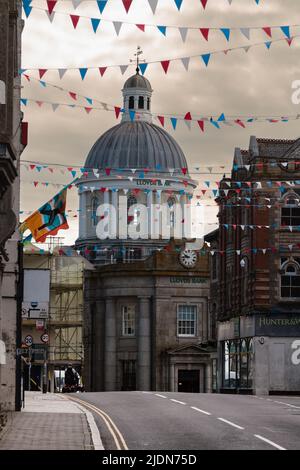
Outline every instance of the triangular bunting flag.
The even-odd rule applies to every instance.
[[[39,75],[40,79],[44,76],[47,71],[47,69],[39,69]]]
[[[187,36],[188,28],[186,27],[180,27],[178,28],[183,42],[185,42]]]
[[[157,25],[158,30],[165,36],[166,36],[166,31],[167,27],[162,25],[158,26]]]
[[[106,6],[108,0],[97,0],[98,7],[100,11],[101,15],[102,14],[104,9]]]
[[[104,74],[107,68],[108,67],[99,67],[99,71],[102,78]]]
[[[180,10],[183,0],[174,0],[176,5],[177,9]]]
[[[161,61],[161,64],[165,73],[167,74],[170,62],[170,60],[163,60],[165,61]]]
[[[164,127],[164,116],[157,116],[158,119],[161,125]]]
[[[120,70],[122,75],[124,75],[124,74],[126,71],[128,67],[128,65],[120,65]]]
[[[250,40],[250,28],[240,28],[241,33],[249,40]]]
[[[79,71],[82,79],[83,81],[87,73],[88,69],[86,68],[79,68]]]
[[[204,62],[207,67],[210,60],[211,54],[209,53],[207,54],[205,54],[201,55],[201,57]]]
[[[118,119],[120,114],[121,108],[119,107],[114,106],[116,107],[114,107],[116,118],[117,119]]]
[[[177,122],[177,118],[171,117],[170,119],[173,129],[176,130]]]
[[[205,9],[206,5],[208,0],[200,0],[201,3],[204,9]]]
[[[197,121],[199,126],[203,133],[204,131],[204,121],[203,120],[199,120]]]
[[[200,31],[203,37],[208,41],[208,38],[210,29],[208,28],[200,28]]]
[[[131,6],[132,2],[132,0],[122,0],[123,5],[126,11],[127,14]]]
[[[113,25],[116,33],[117,35],[118,36],[123,23],[119,21],[113,21]]]
[[[140,70],[142,74],[143,76],[148,66],[148,64],[146,63],[140,63],[139,66]]]
[[[189,64],[190,60],[190,57],[184,57],[186,58],[181,58],[182,63],[186,71],[188,71]]]
[[[230,38],[230,29],[228,28],[220,28],[220,30],[224,35],[227,40],[228,42]]]
[[[59,70],[58,68],[59,78],[61,79],[63,78],[67,70],[68,69],[64,69],[60,68]]]
[[[154,14],[155,14],[158,2],[158,0],[148,0],[149,5],[153,13]]]
[[[73,15],[71,14],[70,16],[74,29],[76,29],[80,18],[78,15]]]
[[[57,2],[57,0],[47,0],[47,5],[49,14],[51,15],[54,8]]]
[[[262,28],[265,33],[271,38],[272,38],[272,32],[271,27],[264,27]]]
[[[136,27],[142,31],[145,32],[145,24],[136,24]]]
[[[91,18],[91,22],[94,33],[96,33],[101,20],[97,18]]]

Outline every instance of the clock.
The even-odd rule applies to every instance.
[[[186,249],[187,250],[181,251],[181,252],[179,256],[179,260],[182,265],[187,268],[192,268],[196,266],[197,260],[198,259],[197,254],[195,251]]]

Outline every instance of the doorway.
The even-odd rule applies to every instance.
[[[122,386],[121,390],[124,391],[132,391],[136,390],[136,361],[132,360],[125,360],[123,361],[122,362]]]
[[[199,393],[200,391],[200,371],[198,370],[178,370],[178,392],[189,393]]]

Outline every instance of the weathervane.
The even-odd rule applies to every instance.
[[[137,67],[136,68],[137,75],[139,73],[140,69],[139,70],[139,65],[141,62],[145,62],[145,60],[141,59],[140,58],[140,57],[143,53],[140,46],[137,46],[137,52],[134,54],[135,58],[136,59],[130,59],[130,62],[136,62]]]

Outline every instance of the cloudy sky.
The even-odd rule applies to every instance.
[[[268,51],[265,45],[251,48],[248,53],[241,50],[213,55],[207,69],[199,58],[191,59],[188,73],[179,61],[171,62],[167,76],[159,64],[149,65],[146,74],[153,87],[152,112],[159,114],[183,115],[188,111],[195,115],[229,115],[251,116],[300,115],[300,105],[291,104],[292,82],[300,79],[299,61],[300,39],[296,37],[291,47],[284,41],[275,42]],[[44,11],[34,8],[26,21],[23,36],[22,68],[64,68],[126,64],[132,58],[137,46],[141,45],[147,62],[189,56],[267,41],[267,36],[259,29],[252,31],[250,42],[238,31],[233,31],[229,45],[220,31],[212,31],[207,43],[196,29],[189,32],[184,44],[178,30],[169,29],[165,38],[155,27],[148,27],[144,33],[133,25],[123,25],[118,37],[115,32],[112,23],[102,22],[95,35],[87,19],[81,19],[75,31],[68,16],[57,12],[51,24]],[[291,29],[291,35],[300,35],[300,0],[261,0],[259,7],[254,0],[233,0],[230,7],[227,0],[209,0],[204,12],[199,0],[184,0],[179,13],[174,5],[174,0],[160,0],[154,16],[146,0],[134,0],[127,15],[120,0],[109,0],[102,16],[103,19],[144,24],[201,27],[258,27],[299,24]],[[24,109],[25,120],[29,122],[29,144],[22,156],[22,160],[83,166],[89,149],[102,133],[117,123],[114,113],[94,110],[88,115],[82,109],[58,108],[55,113],[49,105],[28,104]],[[209,125],[203,134],[194,124],[189,131],[184,123],[179,123],[176,131],[167,123],[166,128],[176,139],[184,151],[191,169],[198,165],[231,165],[235,147],[247,148],[250,136],[274,138],[299,138],[299,121],[278,124],[258,123],[249,125],[246,129],[224,126],[220,131]],[[68,90],[115,105],[122,105],[121,90],[124,82],[135,70],[130,66],[123,76],[118,67],[110,67],[101,79],[98,71],[90,71],[82,82],[78,71],[68,71],[60,81],[57,71],[48,71],[43,80],[60,86]],[[67,184],[70,180],[69,174],[43,172],[39,174],[23,169],[21,209],[25,211],[35,210],[58,190],[54,186],[33,188],[33,181]],[[37,100],[75,104],[67,93],[48,87],[44,88],[34,80],[29,83],[23,79],[23,97]],[[75,12],[70,0],[64,0],[57,3],[56,11],[93,17],[100,17],[96,2],[84,0]],[[75,240],[77,232],[76,219],[70,218],[70,232],[60,232],[67,244]],[[73,189],[69,194],[68,208],[77,210],[79,201]],[[209,200],[206,222],[214,222],[216,212]],[[32,7],[46,8],[45,0],[32,0]],[[285,37],[280,30],[274,30],[273,39]],[[38,79],[37,71],[29,71],[29,75]],[[80,99],[77,104],[85,104]]]

